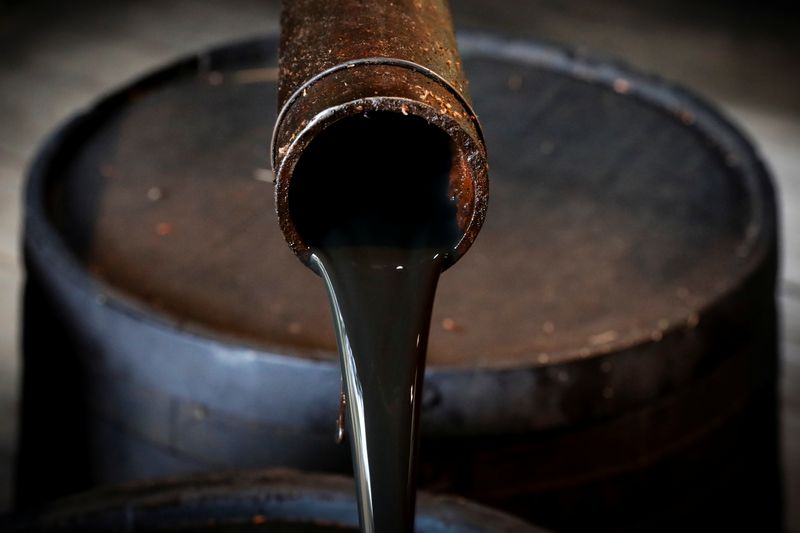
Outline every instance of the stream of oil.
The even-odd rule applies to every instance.
[[[431,250],[417,250],[412,254],[400,253],[396,250],[365,250],[354,249],[315,252],[315,259],[325,279],[331,301],[345,380],[350,433],[363,531],[398,532],[412,531],[416,482],[414,463],[418,430],[419,406],[431,309],[442,258]]]
[[[453,153],[447,134],[417,118],[383,113],[344,119],[321,134],[307,149],[293,176],[290,205],[296,225],[312,248],[312,266],[322,275],[327,287],[336,330],[347,399],[347,419],[357,487],[362,532],[405,533],[413,531],[416,488],[415,460],[426,349],[437,280],[460,235],[456,219],[456,205],[448,190]]]

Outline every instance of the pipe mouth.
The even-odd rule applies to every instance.
[[[351,101],[325,110],[313,118],[281,151],[281,160],[276,172],[276,205],[282,230],[291,248],[302,261],[313,268],[310,258],[313,247],[321,246],[381,246],[447,250],[444,269],[455,263],[472,244],[485,218],[488,180],[484,147],[455,120],[435,107],[410,99],[395,97],[371,97]]]
[[[427,90],[421,85],[414,84],[414,88],[424,91],[420,96],[424,100],[429,95],[443,106],[441,113],[453,113],[454,117],[470,121],[481,143],[485,143],[481,126],[468,98],[464,96],[465,87],[462,83],[456,87],[436,72],[418,63],[397,58],[385,57],[371,57],[347,61],[333,66],[309,78],[293,91],[282,104],[276,121],[270,146],[270,153],[273,161],[280,158],[278,144],[280,129],[295,103],[304,99],[310,91],[314,93],[316,84],[323,84],[342,77],[339,89],[346,88],[346,92],[361,89],[357,75],[351,82],[356,81],[350,88],[343,74],[364,70],[372,81],[383,78],[392,79],[392,75],[388,73],[387,68],[402,72],[404,76],[421,76],[432,89]],[[453,101],[446,103],[445,99]],[[342,101],[350,100],[345,97]],[[429,85],[432,81],[436,85]]]

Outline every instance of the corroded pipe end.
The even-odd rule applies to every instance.
[[[479,124],[468,103],[455,88],[424,67],[405,61],[385,59],[370,59],[342,64],[310,80],[288,98],[280,114],[273,137],[272,160],[276,178],[276,205],[281,228],[292,250],[304,263],[309,264],[310,252],[309,245],[298,230],[293,219],[289,200],[292,177],[297,164],[312,141],[325,129],[345,118],[379,112],[419,118],[445,132],[451,140],[452,164],[449,181],[449,194],[456,199],[458,225],[462,234],[445,266],[451,266],[465,253],[475,239],[485,218],[488,199],[488,168],[485,148]]]
[[[308,265],[310,254],[309,246],[293,220],[289,199],[293,175],[308,146],[325,130],[338,121],[371,113],[391,113],[409,117],[408,123],[400,122],[403,134],[413,137],[420,131],[419,142],[425,142],[424,131],[431,125],[443,131],[451,141],[442,156],[450,157],[449,194],[455,200],[458,226],[462,234],[449,257],[448,267],[464,254],[476,237],[485,217],[488,197],[488,179],[486,152],[480,126],[472,110],[455,38],[448,0],[365,1],[361,0],[284,0],[281,24],[280,78],[278,95],[280,110],[272,142],[272,162],[276,177],[276,205],[282,230],[293,251]],[[390,131],[387,138],[398,134]]]

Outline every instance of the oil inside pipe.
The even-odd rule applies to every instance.
[[[309,146],[296,167],[291,186],[290,207],[295,224],[312,249],[311,264],[325,279],[335,325],[347,400],[347,417],[357,488],[362,531],[388,533],[413,531],[416,485],[415,462],[420,403],[430,319],[437,282],[445,262],[461,235],[457,224],[455,200],[449,189],[453,152],[450,138],[441,130],[416,117],[380,112],[340,120],[321,133]]]

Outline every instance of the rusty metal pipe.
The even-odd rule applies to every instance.
[[[272,139],[271,158],[276,177],[276,207],[281,228],[293,252],[308,265],[310,254],[309,246],[295,226],[289,206],[290,185],[295,167],[310,143],[327,127],[344,118],[377,111],[420,117],[447,133],[452,141],[453,150],[449,189],[457,204],[458,225],[463,234],[450,255],[448,267],[465,253],[475,239],[485,217],[488,197],[488,170],[485,146],[479,122],[472,108],[457,48],[447,0],[337,0],[285,0],[283,4],[280,51],[279,114]]]

